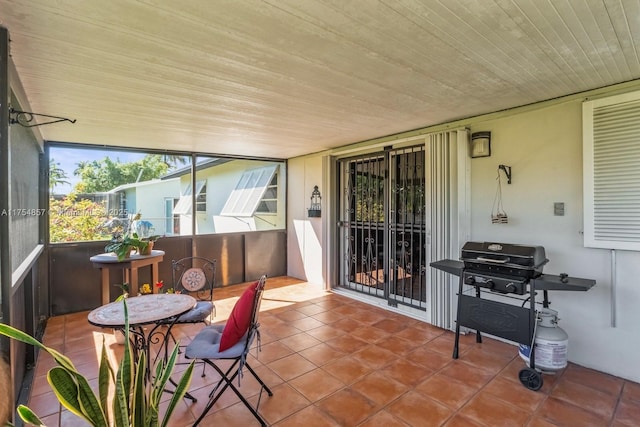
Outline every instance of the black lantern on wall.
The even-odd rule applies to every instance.
[[[321,217],[321,195],[317,185],[315,185],[311,197],[311,204],[308,210],[308,217]]]
[[[491,132],[487,131],[481,132],[476,132],[471,135],[470,146],[470,158],[489,157],[491,154]]]

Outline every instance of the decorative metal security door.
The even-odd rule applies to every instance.
[[[339,161],[341,196],[339,228],[340,232],[341,270],[339,286],[355,291],[389,300],[390,305],[402,304],[424,309],[426,301],[425,250],[425,196],[424,145],[407,148],[386,150],[382,152],[345,159]]]
[[[426,256],[425,193],[425,157],[424,146],[401,149],[390,151],[390,189],[389,229],[390,269],[391,275],[389,283],[389,301],[426,310]]]
[[[340,263],[341,271],[339,285],[352,290],[382,298],[386,297],[385,234],[385,218],[387,193],[387,153],[378,153],[356,158],[341,160],[339,166],[341,182],[340,218],[339,227],[341,232]]]

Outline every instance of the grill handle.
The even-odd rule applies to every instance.
[[[482,261],[498,264],[505,264],[509,262],[511,258],[507,257],[503,259],[497,259],[481,257],[480,256],[476,258],[477,260]]]

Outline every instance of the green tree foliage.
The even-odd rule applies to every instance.
[[[50,241],[54,243],[78,241],[108,240],[111,236],[102,230],[101,225],[108,219],[106,215],[106,208],[104,204],[95,202],[87,199],[78,200],[73,193],[60,200],[50,199],[49,213],[50,217]]]
[[[49,168],[49,187],[51,192],[55,186],[65,184],[70,184],[70,182],[66,180],[68,177],[65,171],[60,167],[60,163],[53,160],[55,159],[50,159]]]
[[[149,154],[139,161],[122,163],[116,157],[115,161],[107,157],[101,160],[79,162],[73,175],[79,176],[82,180],[75,186],[75,191],[85,193],[92,193],[109,191],[121,185],[126,184],[149,180],[159,177],[168,172],[169,166],[164,160],[162,155],[155,155]]]
[[[167,155],[169,154],[161,156],[163,157],[163,161],[168,164],[169,168],[169,169],[173,170],[178,168],[178,167],[186,165],[189,162],[187,161],[188,157],[187,156],[179,155]]]
[[[355,221],[376,222],[384,222],[384,185],[383,180],[376,176],[368,174],[356,175],[355,187],[354,191],[355,217]]]

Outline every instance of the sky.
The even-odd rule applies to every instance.
[[[77,168],[77,164],[82,161],[88,161],[101,160],[108,156],[113,160],[118,159],[122,162],[128,162],[140,160],[145,156],[145,153],[138,153],[132,152],[97,149],[83,149],[64,147],[56,147],[52,146],[50,149],[50,159],[59,164],[59,167],[65,171],[67,175],[67,180],[71,184],[55,185],[54,192],[58,194],[67,194],[79,182],[79,178],[72,173]]]

